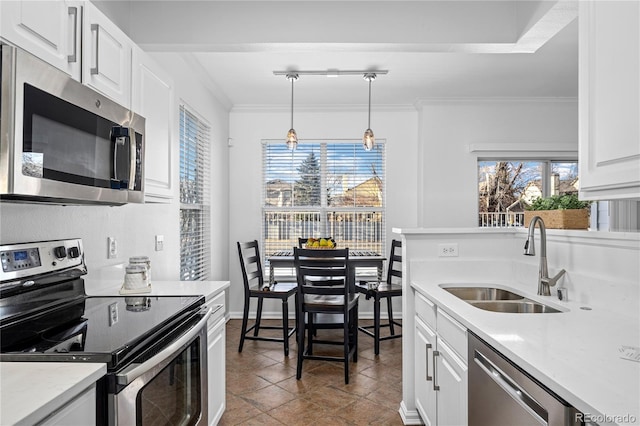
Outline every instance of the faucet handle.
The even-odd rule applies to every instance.
[[[550,286],[555,286],[558,280],[566,273],[565,269],[560,270],[555,276],[551,278],[549,277],[542,277],[541,281]]]

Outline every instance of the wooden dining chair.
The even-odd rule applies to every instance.
[[[265,283],[257,239],[250,242],[243,243],[239,242],[237,244],[244,285],[244,305],[241,334],[238,352],[242,352],[245,339],[252,340],[279,342],[284,343],[284,355],[289,356],[289,338],[296,330],[296,326],[289,328],[288,323],[289,312],[288,307],[289,298],[296,295],[297,283],[275,283],[271,286]],[[282,326],[268,326],[260,325],[264,299],[280,299],[282,303]],[[255,322],[251,327],[247,329],[251,298],[257,299],[257,308]],[[264,329],[282,330],[282,338],[259,336],[259,332]],[[247,334],[253,331],[252,335]]]
[[[303,360],[319,360],[344,362],[345,384],[349,384],[349,362],[350,358],[357,363],[357,341],[358,295],[350,284],[349,261],[349,249],[319,250],[294,248],[294,255],[297,278],[297,318],[298,338],[297,379],[301,380]],[[342,345],[343,349],[343,356],[317,355],[313,353],[314,344]],[[315,332],[327,328],[341,328],[343,336],[341,341],[321,339]],[[321,317],[333,319],[331,322],[320,322]],[[305,347],[305,334],[307,342]]]
[[[360,331],[374,338],[374,349],[375,355],[379,355],[380,345],[381,341],[392,339],[401,338],[402,334],[395,334],[395,325],[402,327],[402,324],[394,319],[393,314],[392,297],[402,297],[402,252],[401,254],[402,245],[401,241],[393,240],[391,244],[391,250],[388,263],[387,276],[386,282],[375,283],[377,287],[370,288],[369,283],[362,281],[355,285],[358,292],[366,295],[366,299],[373,298],[374,316],[374,324],[369,326],[363,326],[359,327]],[[381,325],[381,320],[380,303],[381,299],[386,299],[388,318],[388,322]],[[389,327],[390,335],[384,337],[380,337],[380,327]],[[369,331],[373,328],[373,332]]]

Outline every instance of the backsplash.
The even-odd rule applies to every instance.
[[[151,257],[154,279],[177,280],[179,273],[179,217],[177,207],[169,204],[131,204],[117,207],[99,206],[69,206],[9,203],[3,202],[0,205],[0,240],[1,244],[71,238],[82,238],[85,251],[85,259],[89,273],[89,277],[98,279],[114,276],[130,256],[143,255]],[[107,259],[107,237],[114,237],[117,242],[118,256],[113,259]],[[164,251],[155,251],[154,235],[164,235]]]

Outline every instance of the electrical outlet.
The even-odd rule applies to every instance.
[[[458,244],[456,243],[448,243],[446,244],[438,244],[438,257],[457,257],[458,255]]]
[[[156,235],[155,238],[155,251],[163,251],[164,245],[164,236],[162,235]]]
[[[118,306],[116,301],[108,306],[109,310],[109,326],[113,326],[117,323],[119,319],[118,314]]]
[[[112,259],[117,258],[117,242],[115,238],[113,237],[108,237],[108,259]]]

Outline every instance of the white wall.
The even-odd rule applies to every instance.
[[[502,100],[448,100],[421,102],[420,107],[420,141],[419,188],[420,204],[419,225],[426,227],[477,227],[478,200],[477,187],[477,155],[469,153],[468,144],[483,143],[526,144],[531,143],[574,144],[576,153],[578,149],[578,118],[577,101],[564,99]]]
[[[62,206],[43,204],[20,204],[0,202],[0,243],[6,243],[82,237],[86,256],[90,278],[117,278],[112,274],[120,274],[118,267],[127,262],[130,256],[147,255],[151,259],[153,280],[177,280],[179,275],[179,206],[177,199],[171,204],[131,204],[117,207],[101,206]],[[190,67],[175,55],[156,55],[156,59],[173,75],[176,87],[176,100],[183,99],[200,113],[212,126],[212,246],[212,279],[228,279],[228,234],[227,230],[228,212],[227,208],[228,190],[227,158],[228,112],[214,98],[204,85],[191,76]],[[107,259],[107,236],[115,237],[118,243],[118,259]],[[154,237],[157,233],[164,235],[164,251],[154,252]],[[177,106],[175,128],[178,129],[178,111]],[[174,177],[178,179],[176,159]]]
[[[284,139],[290,126],[289,109],[233,108],[230,114],[230,130],[231,144],[229,160],[229,240],[228,250],[231,254],[229,259],[230,297],[230,313],[237,316],[241,313],[243,305],[243,286],[236,245],[237,241],[261,240],[262,139]],[[372,111],[372,127],[378,139],[386,139],[387,173],[387,240],[389,244],[393,237],[391,227],[416,226],[417,222],[417,113],[413,107],[391,108],[378,107]],[[295,107],[294,125],[302,144],[305,140],[340,139],[359,140],[366,127],[366,108],[342,107],[314,109]],[[276,302],[270,305],[265,304],[264,312],[280,316],[280,308]],[[362,303],[361,311],[366,312],[371,309],[370,303]]]

